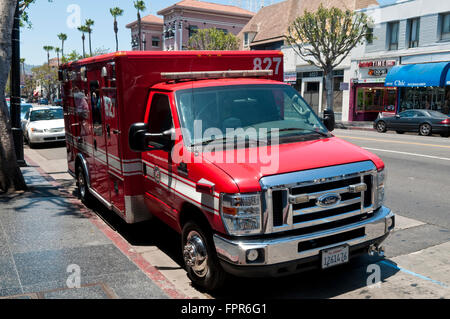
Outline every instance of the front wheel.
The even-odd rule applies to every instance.
[[[419,134],[423,136],[430,136],[432,132],[432,128],[430,124],[426,123],[420,125],[419,130]]]
[[[450,133],[441,133],[440,135],[441,137],[445,137],[446,138],[450,136]]]
[[[396,133],[399,134],[404,134],[404,131],[397,130]]]
[[[379,121],[376,126],[378,132],[382,133],[386,132],[387,128],[386,130],[386,123],[383,121]]]
[[[210,232],[206,225],[202,227],[194,221],[189,221],[184,225],[182,232],[182,252],[188,276],[194,284],[208,291],[212,291],[221,287],[225,280],[226,274],[220,265],[214,247],[211,230]]]

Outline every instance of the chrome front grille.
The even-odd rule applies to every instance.
[[[374,209],[374,192],[373,181],[376,174],[376,168],[371,161],[364,161],[355,163],[335,166],[266,177],[261,180],[261,184],[264,191],[263,200],[263,216],[265,233],[272,233],[302,228],[306,230],[310,228],[312,233],[318,227],[322,229],[333,228],[337,224],[341,226],[355,222],[355,219],[363,218]]]

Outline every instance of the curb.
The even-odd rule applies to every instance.
[[[53,186],[57,187],[58,191],[76,208],[98,229],[113,242],[114,245],[138,267],[141,271],[145,273],[149,279],[157,285],[169,297],[175,299],[191,299],[183,293],[177,290],[175,286],[155,267],[133,250],[132,246],[117,232],[113,230],[100,218],[93,212],[88,209],[81,203],[79,199],[70,194],[65,188],[46,172],[35,162],[25,155],[24,156],[27,163],[32,165],[39,173],[44,178]]]

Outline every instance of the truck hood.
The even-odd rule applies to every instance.
[[[261,190],[259,180],[264,176],[274,175],[317,168],[363,161],[371,160],[378,169],[385,166],[379,157],[357,146],[336,137],[330,137],[330,138],[277,145],[279,152],[274,151],[273,155],[268,157],[262,156],[253,156],[251,163],[248,159],[251,152],[260,151],[260,149],[252,148],[237,150],[228,150],[215,154],[219,159],[221,155],[224,159],[236,156],[236,152],[241,160],[233,163],[221,161],[209,161],[229,175],[234,181],[238,187],[240,192],[253,192]],[[274,147],[265,147],[266,154],[270,154]],[[245,151],[246,163],[242,160]]]
[[[64,119],[56,119],[52,120],[48,120],[36,121],[30,122],[30,127],[38,129],[48,129],[59,128],[63,128],[65,127],[64,123]]]

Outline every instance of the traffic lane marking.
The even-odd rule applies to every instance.
[[[416,277],[433,283],[443,287],[445,288],[449,288],[448,287],[446,284],[436,280],[432,279],[428,277],[403,268],[397,265],[385,260],[378,262],[380,263],[405,273],[412,275]]]
[[[416,156],[420,157],[424,157],[434,159],[450,161],[450,158],[442,157],[435,156],[422,154],[406,152],[389,150],[383,149],[374,148],[366,147],[361,147],[364,149],[371,151],[376,151],[393,153],[405,155]]]
[[[344,138],[355,139],[371,141],[382,142],[394,143],[410,145],[418,145],[425,146],[442,148],[446,148],[450,149],[450,145],[444,145],[432,144],[413,142],[406,142],[394,140],[381,139],[371,138],[362,137],[350,136],[338,135],[334,135],[339,138]]]

